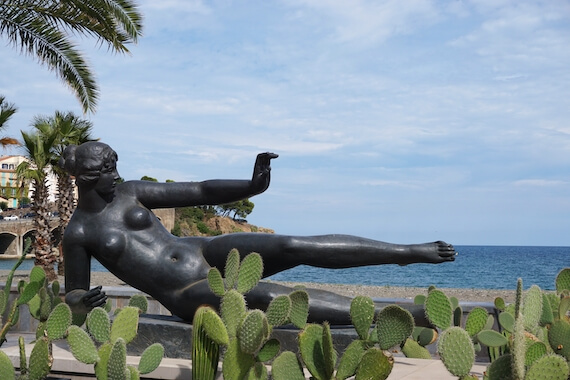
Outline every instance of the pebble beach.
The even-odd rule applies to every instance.
[[[301,285],[305,287],[330,291],[346,296],[353,297],[360,295],[368,296],[372,298],[403,299],[413,299],[417,294],[427,294],[427,288],[409,287],[377,286],[370,286],[349,284],[330,284],[306,282],[281,282],[273,281],[287,286],[294,286]],[[441,288],[450,297],[456,297],[458,300],[466,302],[493,302],[496,297],[501,297],[508,303],[514,302],[515,296],[515,290],[474,289],[464,288]],[[101,285],[110,287],[129,286],[109,272],[91,272],[91,282],[92,286]],[[28,278],[29,271],[16,271],[13,282],[15,284],[19,280]],[[0,283],[5,283],[9,270],[0,270]],[[64,277],[60,276],[59,282],[64,284]]]

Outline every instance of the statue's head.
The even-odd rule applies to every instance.
[[[69,145],[64,151],[63,156],[58,164],[69,173],[75,177],[78,185],[96,182],[99,178],[102,170],[114,169],[118,160],[117,154],[109,145],[99,142],[87,142],[80,145]]]

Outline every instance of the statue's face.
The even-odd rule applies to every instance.
[[[99,177],[95,186],[95,191],[103,196],[108,196],[113,194],[115,190],[116,184],[120,177],[117,171],[115,159],[111,159],[109,162],[105,163],[105,166],[101,169]]]

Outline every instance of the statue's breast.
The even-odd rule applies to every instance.
[[[152,218],[151,211],[143,207],[138,206],[134,206],[128,210],[125,214],[124,219],[126,225],[134,230],[141,230],[150,227],[152,224]]]
[[[101,256],[109,258],[116,257],[122,253],[125,249],[126,245],[126,238],[124,233],[120,231],[108,231],[103,238],[104,248],[101,252]]]

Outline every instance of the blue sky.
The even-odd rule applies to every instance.
[[[267,192],[252,199],[256,206],[249,221],[284,234],[348,233],[391,242],[408,243],[442,240],[455,244],[508,245],[570,245],[570,3],[556,0],[536,1],[436,1],[422,0],[356,1],[316,0],[267,1],[235,1],[145,0],[139,2],[144,18],[144,36],[131,48],[132,56],[116,56],[87,39],[81,41],[102,89],[97,113],[85,116],[95,124],[95,135],[119,152],[119,172],[127,179],[138,179],[144,175],[178,181],[250,177],[257,152],[274,151],[281,156],[273,162],[272,183]],[[51,115],[57,110],[82,113],[78,102],[53,73],[3,43],[0,47],[0,93],[20,108],[5,134],[19,136],[35,115]]]

